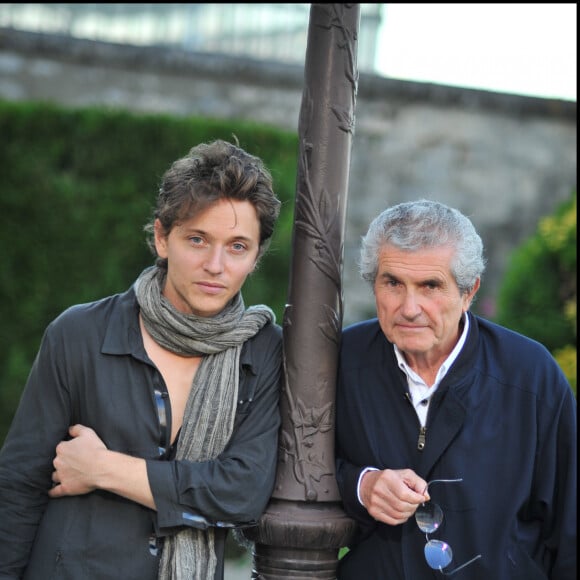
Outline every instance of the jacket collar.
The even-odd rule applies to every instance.
[[[427,435],[427,443],[417,465],[418,473],[428,474],[442,454],[463,427],[468,411],[468,402],[467,393],[474,383],[473,376],[475,371],[474,362],[479,340],[478,318],[469,312],[469,331],[463,348],[450,368],[433,400],[430,405],[438,406],[436,410],[432,408],[431,412],[436,412],[436,419],[428,424]],[[471,408],[468,412],[474,412]],[[451,477],[456,477],[452,473]]]

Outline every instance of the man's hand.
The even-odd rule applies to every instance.
[[[60,442],[56,448],[56,456],[53,462],[54,470],[52,477],[54,486],[48,493],[51,498],[87,494],[97,489],[108,491],[155,510],[156,506],[150,489],[145,460],[109,450],[92,428],[77,424],[69,428],[70,440]]]
[[[361,499],[369,514],[375,519],[390,525],[399,525],[408,520],[415,512],[419,505],[430,499],[427,490],[427,482],[410,469],[394,470],[387,469],[382,471],[370,471],[363,475],[360,488]]]
[[[49,496],[53,498],[74,495],[80,495],[89,493],[97,488],[98,464],[98,455],[107,449],[103,442],[91,428],[79,424],[69,427],[70,440],[60,442],[56,448],[56,456],[53,462],[54,470],[52,477],[54,486],[49,492]]]

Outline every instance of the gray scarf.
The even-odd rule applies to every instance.
[[[155,341],[164,348],[181,356],[204,356],[195,376],[185,409],[183,423],[176,451],[176,458],[192,461],[204,461],[216,458],[224,450],[233,430],[239,382],[239,359],[243,343],[255,335],[268,321],[275,322],[275,316],[267,306],[259,305],[245,309],[241,293],[237,294],[217,316],[202,317],[177,311],[162,294],[165,281],[165,271],[156,267],[145,269],[136,281],[134,287],[144,325]],[[214,578],[217,562],[213,529],[185,528],[176,534],[165,538],[158,576],[159,580],[209,580]]]

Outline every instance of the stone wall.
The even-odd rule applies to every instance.
[[[493,316],[495,299],[511,251],[535,230],[539,219],[567,197],[576,186],[576,102],[534,98],[421,83],[407,82],[361,74],[357,99],[355,135],[353,140],[344,255],[344,276],[345,324],[373,313],[373,298],[370,289],[358,277],[356,262],[359,241],[373,216],[390,204],[422,197],[433,198],[456,207],[472,218],[485,243],[488,265],[475,310]],[[297,131],[303,84],[303,67],[156,48],[139,48],[18,32],[0,28],[0,99],[49,101],[71,106],[102,105],[139,111],[251,120]]]

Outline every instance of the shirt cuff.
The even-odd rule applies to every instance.
[[[379,471],[379,469],[378,468],[370,467],[365,467],[361,472],[358,479],[357,488],[357,497],[359,502],[362,506],[366,508],[361,498],[360,492],[360,488],[363,476],[368,472],[371,471]]]

